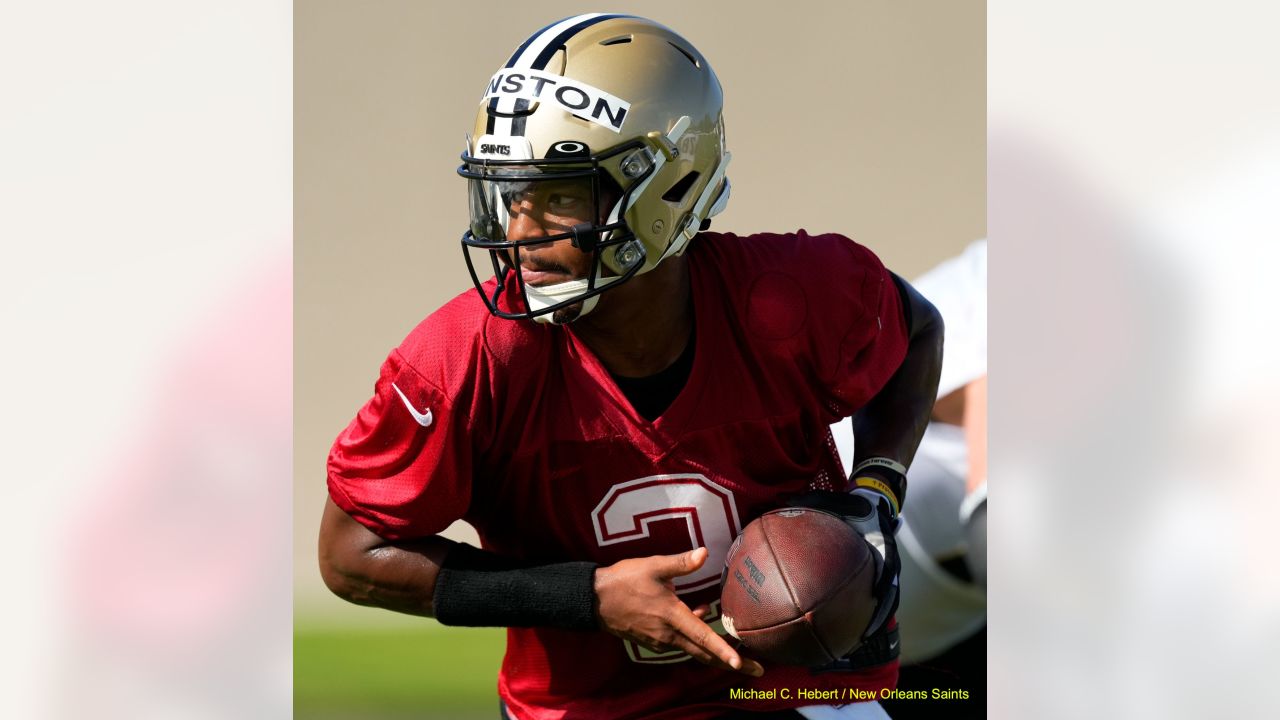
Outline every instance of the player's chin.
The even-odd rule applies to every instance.
[[[581,317],[584,304],[582,301],[563,308],[553,311],[552,316],[553,323],[560,325],[571,323]]]

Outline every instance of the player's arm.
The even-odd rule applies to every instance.
[[[905,358],[886,384],[853,418],[855,445],[854,469],[851,475],[851,493],[842,497],[851,505],[842,514],[864,537],[875,552],[877,576],[874,592],[879,603],[865,634],[869,638],[886,629],[898,606],[898,576],[900,565],[895,536],[907,490],[906,473],[927,427],[936,397],[942,362],[944,326],[941,316],[935,307],[908,283],[895,275],[908,332],[908,346]]]
[[[965,405],[963,416],[963,425],[968,453],[968,475],[966,481],[966,493],[972,493],[981,485],[985,485],[987,477],[987,374],[967,384],[964,389]]]
[[[791,505],[820,508],[839,514],[864,537],[875,552],[877,575],[874,591],[878,605],[864,636],[869,639],[885,630],[897,607],[899,561],[895,538],[899,514],[906,492],[906,470],[913,458],[928,423],[936,395],[941,368],[943,335],[942,319],[935,307],[906,282],[894,276],[899,291],[908,334],[908,348],[905,358],[886,384],[853,418],[855,441],[854,469],[849,493],[815,491],[792,500]]]
[[[322,577],[330,590],[340,597],[355,604],[379,607],[414,615],[435,616],[433,597],[439,573],[450,550],[456,543],[440,537],[433,537],[402,543],[390,543],[352,518],[328,498],[323,514],[319,539],[319,560]]]
[[[678,555],[628,559],[603,568],[583,561],[531,566],[436,536],[407,542],[388,542],[346,514],[330,498],[326,505],[320,531],[320,566],[325,583],[336,595],[356,604],[374,606],[415,615],[434,616],[444,624],[470,626],[551,627],[582,630],[599,629],[635,641],[655,651],[682,650],[705,664],[758,676],[764,671],[756,662],[742,658],[703,621],[707,608],[689,609],[671,590],[672,579],[697,571],[706,560],[707,551],[703,548]]]
[[[596,564],[587,562],[567,562],[534,566],[437,536],[405,541],[387,541],[352,518],[330,499],[326,505],[320,533],[320,566],[325,583],[337,595],[353,603],[379,607],[410,614],[436,617],[442,624],[460,626],[547,627],[582,630],[598,629],[593,584]]]
[[[965,497],[960,510],[960,519],[965,531],[969,546],[965,559],[976,583],[985,588],[987,572],[987,376],[984,375],[966,386],[964,390],[965,402],[963,425],[968,449],[969,465]]]
[[[883,481],[893,493],[895,515],[905,498],[905,471],[910,465],[928,424],[936,396],[942,364],[944,327],[941,316],[935,307],[906,281],[895,276],[908,329],[908,349],[904,360],[882,389],[852,417],[855,441],[854,476],[866,475]]]

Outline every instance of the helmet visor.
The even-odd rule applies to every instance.
[[[596,230],[605,219],[596,179],[590,171],[574,173],[543,173],[531,168],[489,168],[487,173],[468,173],[468,201],[472,241],[481,246],[495,246],[512,242],[532,244],[576,237],[585,229]]]
[[[492,313],[505,318],[539,318],[594,297],[612,283],[630,278],[643,264],[644,250],[619,217],[626,197],[594,158],[590,164],[557,160],[509,161],[479,161],[466,155],[458,173],[467,180],[470,223],[461,241],[473,281]],[[604,252],[619,253],[619,246],[626,246],[629,259],[620,273],[603,263]],[[490,271],[497,282],[491,286],[485,278]]]

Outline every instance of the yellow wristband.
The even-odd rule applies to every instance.
[[[877,478],[866,476],[859,476],[854,479],[854,484],[855,488],[867,488],[886,496],[890,503],[895,517],[899,514],[900,510],[899,502],[894,493],[887,484]]]

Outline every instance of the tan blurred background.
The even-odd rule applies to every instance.
[[[806,230],[842,232],[871,247],[898,273],[911,278],[985,234],[985,3],[788,2],[783,5],[675,2],[620,2],[604,8],[584,2],[351,2],[306,0],[295,9],[295,622],[375,624],[400,622],[392,613],[348,606],[326,592],[316,572],[315,538],[325,494],[324,463],[329,445],[370,394],[382,359],[418,321],[453,295],[470,287],[458,242],[467,220],[463,182],[453,173],[484,84],[525,37],[551,21],[582,12],[617,11],[647,16],[680,32],[710,59],[725,89],[733,200],[714,226],[737,232]]]

